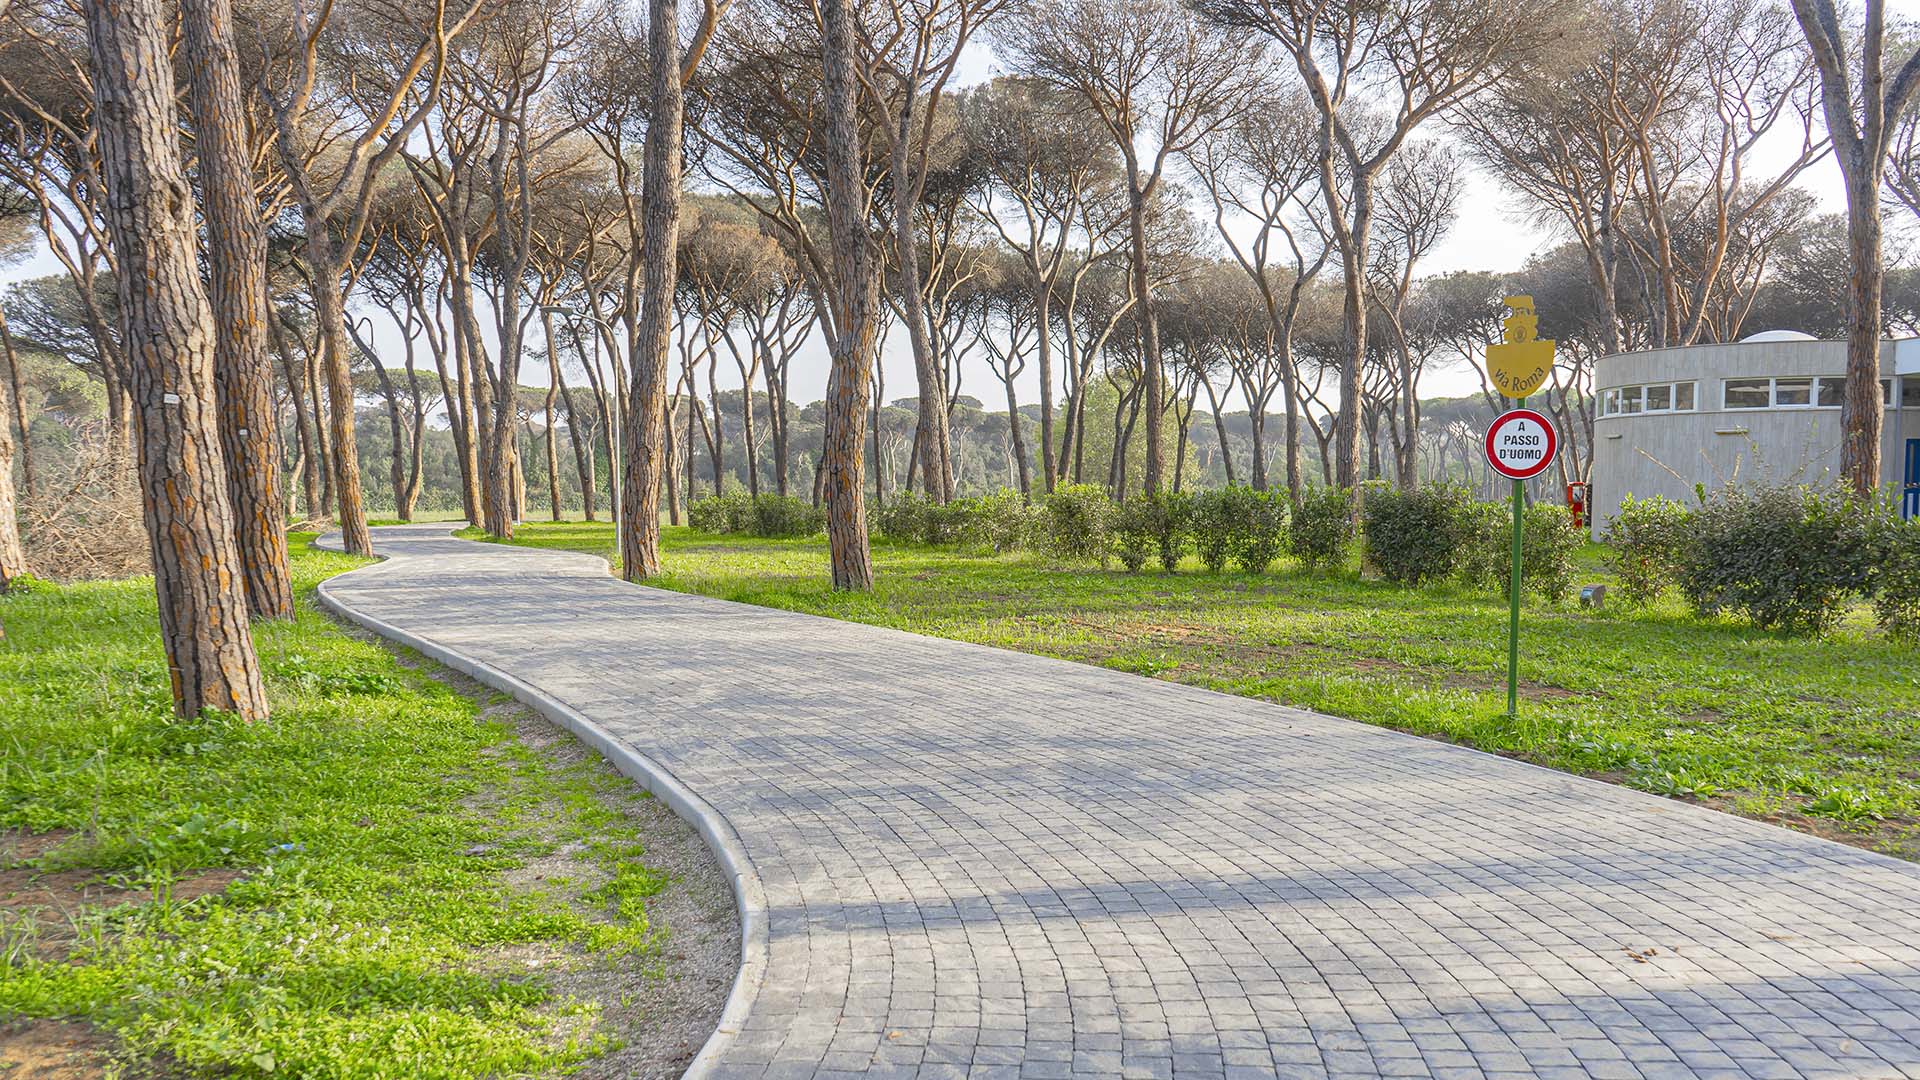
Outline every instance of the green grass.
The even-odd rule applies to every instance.
[[[150,580],[32,587],[0,598],[0,873],[0,1017],[75,1018],[116,1035],[128,1060],[161,1060],[191,1076],[463,1077],[553,1074],[610,1047],[595,1004],[555,993],[520,956],[533,951],[560,965],[654,964],[666,928],[649,925],[645,901],[666,883],[643,863],[636,825],[621,808],[631,788],[595,760],[570,764],[520,741],[506,722],[412,664],[321,616],[312,586],[361,562],[311,549],[296,535],[292,562],[302,601],[297,621],[255,628],[274,713],[270,723],[173,719]],[[87,880],[102,901],[75,906],[21,906],[23,892]],[[513,871],[559,850],[585,871],[575,880],[517,881]]]
[[[773,541],[704,535],[664,529],[664,587],[1060,657],[1307,708],[1473,746],[1830,835],[1911,859],[1920,859],[1920,659],[1913,648],[1881,639],[1858,613],[1825,640],[1787,638],[1725,621],[1698,621],[1672,599],[1638,611],[1615,604],[1600,612],[1528,600],[1523,619],[1520,717],[1505,718],[1506,604],[1498,595],[1449,586],[1410,589],[1342,574],[1318,577],[1282,561],[1268,575],[1208,574],[1190,562],[1177,576],[1068,567],[1034,556],[995,557],[876,541],[877,585],[870,595],[835,593],[828,584],[825,540]],[[523,526],[515,543],[612,554],[607,525],[564,524]],[[1579,554],[1584,581],[1602,580],[1602,548],[1593,545]]]

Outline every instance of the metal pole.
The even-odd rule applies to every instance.
[[[1508,719],[1515,719],[1517,710],[1517,671],[1520,616],[1520,597],[1522,582],[1523,508],[1523,481],[1517,479],[1512,482],[1512,540],[1509,589],[1510,595],[1509,660],[1507,706]],[[1525,408],[1525,398],[1518,399],[1518,408]]]

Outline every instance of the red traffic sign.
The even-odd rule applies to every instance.
[[[1557,451],[1557,436],[1550,419],[1536,411],[1516,408],[1500,415],[1489,428],[1485,440],[1486,455],[1492,468],[1502,475],[1515,480],[1526,480],[1538,475],[1551,464]]]

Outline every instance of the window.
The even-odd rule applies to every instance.
[[[1774,380],[1774,406],[1779,407],[1793,407],[1810,405],[1813,380],[1805,377],[1779,378]]]
[[[1611,416],[1645,412],[1692,411],[1696,406],[1696,382],[1680,382],[1620,387],[1601,391],[1600,416]]]
[[[1818,379],[1818,390],[1816,402],[1817,406],[1838,408],[1844,406],[1846,381],[1844,376],[1825,376]],[[1880,382],[1883,405],[1890,408],[1896,406],[1893,394],[1893,379],[1883,378]],[[1910,393],[1917,381],[1911,378],[1906,381]]]
[[[1725,409],[1746,409],[1767,408],[1771,403],[1770,379],[1730,379],[1725,382],[1724,405]]]
[[[1920,376],[1909,375],[1902,379],[1901,407],[1905,408],[1920,409]]]

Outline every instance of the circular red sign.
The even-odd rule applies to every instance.
[[[1557,435],[1550,420],[1534,410],[1515,409],[1499,415],[1486,433],[1485,448],[1489,463],[1496,472],[1511,479],[1524,480],[1537,476],[1551,464],[1557,451]]]

